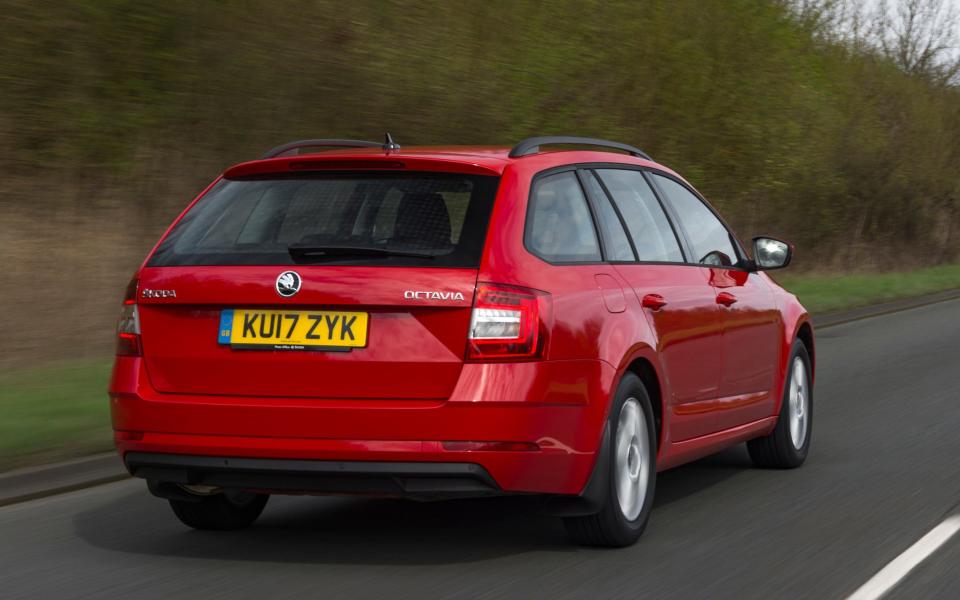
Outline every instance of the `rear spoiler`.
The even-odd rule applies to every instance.
[[[373,170],[400,171],[420,171],[499,176],[501,171],[471,162],[468,157],[458,158],[453,155],[449,158],[406,156],[393,153],[383,154],[364,149],[345,152],[331,152],[256,160],[238,164],[227,169],[222,177],[229,179],[275,174],[288,174],[300,172],[364,171]]]

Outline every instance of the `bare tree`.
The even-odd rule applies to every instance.
[[[874,0],[773,0],[786,8],[796,22],[817,37],[830,43],[842,44],[856,53],[873,53],[881,49],[876,36],[878,17],[882,12],[877,6]]]
[[[880,52],[906,72],[921,77],[937,85],[952,85],[960,83],[960,4],[954,0],[774,0],[786,7],[796,21],[822,39],[846,44],[856,52]]]
[[[948,84],[955,83],[960,72],[960,14],[956,4],[948,0],[898,0],[892,8],[889,0],[881,0],[873,7],[871,37],[882,52],[906,72],[925,78],[936,84]]]
[[[826,39],[833,39],[844,36],[845,24],[850,16],[852,4],[850,0],[780,0],[781,4],[792,14],[796,21],[809,30]]]

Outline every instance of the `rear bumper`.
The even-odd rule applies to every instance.
[[[427,499],[484,496],[499,494],[501,489],[483,467],[467,463],[379,462],[317,461],[312,460],[243,458],[128,452],[123,459],[131,475],[152,481],[151,489],[158,495],[166,497],[183,495],[179,488],[166,489],[157,483],[199,485],[280,493],[334,494],[362,494]]]
[[[263,486],[259,474],[248,487],[295,493],[363,493],[413,495],[426,484],[467,485],[458,474],[465,469],[470,475],[469,495],[492,493],[580,494],[595,463],[616,370],[601,361],[572,361],[537,363],[466,364],[452,396],[445,400],[371,400],[198,396],[157,393],[152,387],[140,359],[121,357],[116,361],[110,392],[116,444],[134,475],[158,481],[160,476],[219,478],[238,476],[236,471],[210,467],[224,460],[267,459],[265,477],[275,484],[281,461],[299,461],[299,484]],[[362,469],[337,482],[317,469],[350,468],[360,463],[396,465],[401,474],[383,468],[378,474],[365,476]],[[204,465],[165,474],[157,464],[146,464],[144,456],[175,455]],[[443,442],[521,442],[523,449],[493,450],[462,450]],[[429,471],[449,469],[454,483],[436,481],[447,477],[402,476],[411,464]],[[422,495],[444,495],[442,488]],[[243,468],[244,477],[250,477],[251,469]]]

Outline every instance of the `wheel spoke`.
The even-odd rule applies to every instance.
[[[649,438],[645,415],[636,398],[628,398],[622,406],[617,424],[615,444],[615,488],[621,511],[628,520],[636,519],[642,508],[646,496],[647,484],[649,477]]]
[[[799,357],[795,357],[790,372],[791,376],[787,401],[787,405],[791,440],[795,448],[799,449],[803,447],[807,436],[809,406],[806,385],[806,371],[804,361]]]

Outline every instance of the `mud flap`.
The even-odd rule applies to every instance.
[[[584,516],[599,513],[610,491],[610,462],[611,458],[610,431],[609,422],[605,423],[599,452],[591,475],[581,494],[577,496],[554,496],[550,497],[544,507],[545,512],[553,516],[566,517]]]

